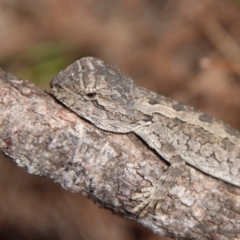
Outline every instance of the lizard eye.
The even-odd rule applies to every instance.
[[[88,92],[90,93],[86,93],[86,97],[89,99],[94,99],[96,95],[96,92]]]

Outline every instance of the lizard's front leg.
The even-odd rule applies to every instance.
[[[130,211],[134,213],[139,213],[139,217],[143,217],[150,211],[154,212],[155,210],[160,208],[162,202],[165,201],[169,191],[173,188],[177,181],[177,179],[183,175],[185,171],[185,162],[184,160],[172,144],[170,143],[159,141],[159,139],[155,139],[150,146],[158,152],[160,156],[164,158],[170,165],[157,182],[153,183],[153,187],[142,188],[139,193],[134,194],[132,197],[133,200],[138,200],[142,202]],[[138,133],[141,137],[145,138],[146,136]]]
[[[139,213],[139,217],[143,217],[150,211],[155,211],[155,209],[159,209],[161,205],[162,202],[166,200],[166,196],[167,196],[169,192],[175,184],[178,178],[183,175],[185,167],[185,163],[183,159],[182,159],[180,155],[175,155],[177,156],[172,156],[172,164],[163,174],[160,178],[152,187],[146,188],[142,188],[140,193],[137,193],[132,196],[133,201],[134,200],[139,200],[143,202],[141,203],[131,210],[131,212],[135,213]]]

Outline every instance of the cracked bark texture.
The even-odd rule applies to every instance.
[[[163,236],[169,236],[175,239],[240,239],[240,189],[204,174],[188,166],[184,174],[159,209],[152,209],[145,218],[140,219],[130,211],[140,202],[132,200],[131,196],[145,187],[149,187],[160,178],[167,166],[167,162],[164,161],[133,134],[114,134],[100,130],[78,117],[59,103],[50,95],[37,88],[29,82],[17,79],[14,75],[0,70],[0,150],[14,160],[20,167],[24,167],[29,173],[43,176],[53,180],[67,190],[80,193],[94,201],[97,205],[109,209],[120,216],[138,221],[150,229]]]

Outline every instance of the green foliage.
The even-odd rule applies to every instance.
[[[34,46],[27,49],[22,50],[18,55],[16,54],[14,58],[8,59],[8,61],[5,61],[5,64],[2,64],[4,70],[13,72],[15,74],[20,78],[24,79],[28,79],[33,82],[37,85],[42,88],[47,88],[50,81],[59,71],[63,69],[67,66],[74,61],[74,57],[70,54],[67,54],[67,51],[63,44],[59,44],[54,42],[46,42],[48,43],[43,43]]]

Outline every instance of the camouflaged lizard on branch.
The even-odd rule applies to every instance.
[[[140,214],[143,216],[146,212],[148,207],[152,207],[159,203],[163,200],[175,183],[177,178],[181,176],[185,169],[185,163],[211,176],[222,180],[233,185],[240,187],[240,132],[219,121],[209,116],[177,102],[135,85],[132,80],[122,73],[116,68],[109,65],[98,59],[91,57],[79,59],[64,70],[58,73],[51,83],[52,92],[56,98],[80,116],[90,121],[97,127],[103,130],[119,133],[124,133],[133,132],[139,136],[164,159],[171,164],[154,187],[142,189],[142,193],[134,195],[133,199],[144,196],[145,200],[131,211],[136,212],[146,209]]]

